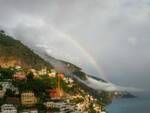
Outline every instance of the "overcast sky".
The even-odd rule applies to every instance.
[[[149,89],[150,83],[149,84],[150,76],[150,9],[150,0],[0,0],[0,28],[5,30],[9,33],[14,36],[19,40],[33,48],[43,48],[51,55],[57,58],[63,59],[74,63],[80,66],[87,72],[96,76],[108,79],[110,81],[116,84],[140,88]],[[97,72],[96,68],[92,63],[88,57],[89,56],[93,58],[99,67],[103,74],[101,75]]]

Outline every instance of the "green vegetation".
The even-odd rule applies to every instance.
[[[0,106],[4,103],[4,99],[0,98]]]
[[[46,82],[44,80],[40,79],[33,79],[33,75],[34,74],[31,73],[27,74],[27,80],[13,80],[13,85],[17,87],[18,87],[20,92],[29,91],[31,90],[32,91],[37,95],[35,96],[42,97],[43,97],[46,92],[47,87],[48,89],[48,84],[46,84]]]
[[[86,80],[86,74],[84,72],[80,71],[76,70],[78,71],[74,71],[73,74],[77,75],[80,79],[85,80]]]
[[[1,68],[0,66],[0,80],[5,79],[12,79],[12,75],[14,74],[14,70],[11,68]]]
[[[99,94],[99,98],[98,98],[103,106],[110,104],[112,99],[110,97],[109,93],[104,91],[103,91]]]
[[[76,98],[70,101],[77,104],[85,101],[84,100],[83,98],[82,98]]]
[[[39,111],[41,111],[45,113],[47,111],[47,107],[44,105],[42,104],[44,103],[37,103],[36,106],[37,107]]]
[[[7,89],[5,94],[6,98],[7,96],[10,97],[14,96],[14,92],[10,89]]]
[[[48,111],[55,112],[59,112],[60,110],[60,108],[54,107],[53,108],[49,108]]]
[[[52,66],[41,58],[26,46],[21,43],[20,41],[16,40],[9,36],[4,33],[4,32],[0,31],[0,59],[3,58],[4,58],[3,60],[7,61],[12,60],[12,59],[18,61],[18,63],[21,63],[22,67],[29,68],[35,67],[33,68],[38,69],[39,69],[46,66],[47,67],[52,67]],[[11,59],[9,58],[13,58]]]

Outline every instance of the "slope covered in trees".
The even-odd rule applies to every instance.
[[[47,62],[41,58],[26,46],[21,43],[20,41],[16,40],[13,38],[7,35],[6,35],[4,31],[0,31],[0,65],[4,67],[7,67],[16,65],[20,65],[26,68],[31,68],[33,67],[37,69],[39,68],[46,67],[51,67],[51,65]]]

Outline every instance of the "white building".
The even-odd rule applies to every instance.
[[[1,109],[2,113],[17,113],[17,109],[11,104],[3,104],[1,107]]]
[[[44,105],[48,108],[60,107],[57,103],[51,102],[47,101],[49,102],[44,102]]]
[[[57,72],[55,71],[57,70],[51,69],[51,72],[49,73],[48,74],[49,77],[56,77]]]
[[[64,77],[63,80],[67,83],[73,83],[75,81],[69,77]]]
[[[7,90],[7,89],[11,89],[13,91],[17,94],[19,94],[19,89],[15,87],[14,88],[14,84],[13,86],[11,82],[0,82],[0,85],[2,85],[2,88],[5,93]]]
[[[31,109],[29,113],[38,113],[38,110],[36,109],[32,109],[32,111]]]
[[[48,69],[44,68],[39,71],[38,72],[39,75],[46,75],[48,71],[46,70]]]
[[[37,109],[33,109],[31,110],[24,110],[21,112],[19,113],[38,113],[38,110]]]

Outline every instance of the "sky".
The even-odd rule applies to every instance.
[[[0,29],[3,29],[11,35],[33,49],[37,49],[42,50],[46,52],[50,55],[55,57],[61,59],[71,62],[79,66],[88,73],[98,77],[103,78],[115,84],[130,87],[134,87],[149,90],[150,82],[149,83],[150,77],[150,33],[150,1],[148,0],[80,0],[0,0]]]

